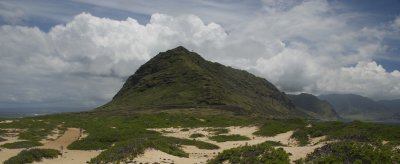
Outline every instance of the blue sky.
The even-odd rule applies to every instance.
[[[4,37],[0,38],[0,71],[0,90],[0,103],[4,106],[66,106],[71,103],[77,106],[97,106],[109,101],[122,85],[125,79],[130,75],[142,64],[159,52],[182,45],[199,53],[207,59],[249,71],[267,79],[286,92],[293,93],[307,92],[315,94],[340,93],[353,93],[377,99],[396,99],[400,98],[400,31],[400,0],[323,0],[317,1],[285,0],[254,0],[249,1],[237,0],[204,0],[198,1],[176,0],[133,1],[79,0],[65,1],[43,0],[2,0],[0,4],[0,34]]]

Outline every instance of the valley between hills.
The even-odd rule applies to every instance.
[[[160,53],[143,65],[129,78],[111,101],[91,111],[48,115],[13,119],[0,119],[0,161],[4,163],[155,163],[315,163],[400,163],[400,126],[370,123],[365,121],[397,120],[396,101],[371,101],[372,104],[378,104],[376,108],[369,108],[374,105],[361,105],[355,102],[370,101],[357,95],[327,95],[315,96],[310,94],[290,95],[282,92],[270,82],[247,72],[205,60],[199,54],[189,51],[182,46]]]

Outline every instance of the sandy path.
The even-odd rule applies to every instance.
[[[42,146],[38,147],[39,148],[43,148],[56,149],[61,151],[61,146],[63,149],[63,155],[53,159],[44,159],[40,162],[35,162],[38,163],[44,163],[49,164],[56,163],[77,164],[82,164],[101,153],[101,151],[90,151],[72,150],[68,150],[66,147],[70,144],[78,139],[80,135],[80,130],[77,128],[68,128],[62,136],[55,140],[46,143]]]
[[[61,152],[61,147],[63,147],[63,155],[53,159],[44,159],[40,162],[34,162],[37,163],[46,163],[51,164],[56,163],[75,164],[82,164],[101,153],[101,151],[90,151],[72,150],[68,150],[66,147],[70,144],[78,139],[80,135],[80,130],[77,128],[69,128],[59,137],[54,134],[50,134],[48,138],[56,140],[52,140],[54,141],[48,140],[44,140],[41,142],[45,145],[34,148],[46,148],[60,150]],[[0,155],[0,164],[11,157],[15,156],[19,153],[25,149],[9,149],[1,148]],[[0,145],[7,143],[10,143],[19,141],[17,135],[11,135],[7,137],[2,137],[8,140],[6,141],[0,142]]]

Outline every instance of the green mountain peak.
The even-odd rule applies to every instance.
[[[97,109],[98,110],[129,110],[133,111],[151,109],[163,109],[192,108],[196,109],[205,108],[219,109],[241,114],[271,117],[289,117],[296,116],[302,112],[297,111],[286,95],[278,90],[275,86],[264,79],[255,76],[245,71],[236,69],[205,60],[197,53],[188,51],[185,47],[179,46],[179,47],[160,53],[141,66],[133,75],[129,77],[119,92],[113,98],[110,102]]]

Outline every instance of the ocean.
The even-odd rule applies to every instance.
[[[70,112],[74,112],[87,111],[93,109],[93,107],[79,107],[77,108],[0,108],[0,118],[18,118],[35,116],[52,114]]]

